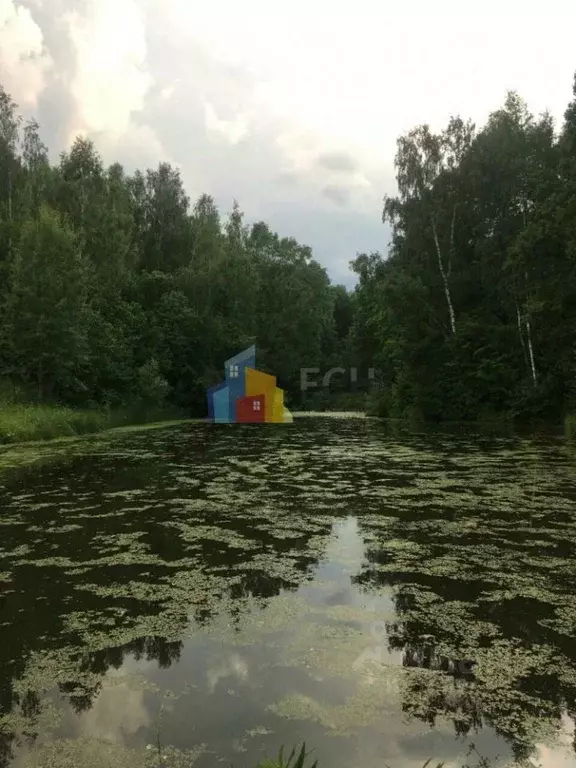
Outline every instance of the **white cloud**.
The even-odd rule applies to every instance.
[[[216,666],[210,667],[207,671],[207,683],[209,692],[214,693],[219,682],[226,679],[231,678],[238,682],[245,683],[249,680],[249,671],[246,662],[237,654],[232,654],[227,658],[222,660]],[[230,683],[231,687],[234,684]]]
[[[171,98],[175,91],[179,81],[176,81],[171,84],[165,87],[161,90],[160,95],[162,99],[167,99]]]
[[[0,0],[0,64],[15,73],[15,60],[32,67],[32,74],[2,81],[17,99],[36,97],[44,79],[49,81],[40,98],[40,119],[56,152],[76,131],[93,135],[108,162],[115,158],[130,166],[168,160],[180,166],[191,197],[208,191],[227,211],[236,197],[249,220],[265,218],[284,235],[293,235],[309,245],[337,279],[345,279],[341,268],[360,250],[385,249],[389,235],[380,221],[382,195],[395,192],[393,161],[397,137],[418,123],[427,121],[438,130],[454,113],[482,124],[503,102],[507,88],[517,89],[536,114],[548,108],[559,121],[571,96],[576,8],[571,0],[549,0],[545,15],[535,0],[487,1],[474,9],[452,0],[414,0],[402,5],[379,0],[358,0],[352,5],[342,0],[295,0],[283,9],[262,0],[247,0],[240,6],[232,0],[76,0],[17,0],[30,10],[24,11],[15,0]],[[42,35],[56,66],[46,71],[42,52]],[[26,60],[26,50],[43,57],[43,69],[37,59]]]
[[[93,0],[86,14],[74,10],[65,16],[69,35],[75,47],[77,67],[70,87],[78,108],[77,122],[73,127],[73,133],[99,131],[120,135],[127,132],[131,125],[132,114],[142,108],[145,97],[153,82],[152,76],[145,70],[146,46],[146,30],[143,12],[135,0]]]
[[[168,162],[177,168],[181,165],[171,157],[151,127],[147,125],[131,125],[129,130],[123,133],[107,131],[99,133],[92,132],[91,135],[106,164],[120,161],[127,169],[129,173],[139,169],[154,167],[160,162]]]
[[[553,746],[537,743],[533,763],[541,768],[575,768],[576,764],[576,758],[573,747],[575,734],[575,724],[573,719],[566,712],[562,712],[561,721],[558,737],[558,743]]]
[[[109,686],[105,684],[89,710],[83,713],[77,722],[79,735],[84,735],[114,743],[123,744],[127,734],[136,734],[140,729],[150,727],[151,719],[145,704],[145,692],[137,687],[133,682],[127,681]],[[111,678],[120,676],[111,674]]]
[[[204,102],[205,114],[205,125],[209,136],[223,139],[233,145],[237,144],[248,135],[249,131],[247,117],[242,114],[237,115],[233,120],[225,120],[219,118],[213,105],[208,102]]]
[[[401,5],[372,0],[359,0],[353,5],[322,0],[295,0],[284,13],[262,0],[248,0],[240,6],[228,0],[215,0],[201,8],[184,0],[174,0],[171,12],[189,32],[225,64],[246,67],[259,82],[258,93],[262,108],[299,121],[324,139],[344,143],[386,163],[398,134],[424,119],[440,125],[455,111],[480,120],[501,103],[507,88],[519,88],[538,110],[548,107],[560,114],[570,93],[571,70],[575,66],[570,42],[576,11],[568,0],[552,2],[544,15],[534,2],[483,3],[476,11],[465,10],[453,0],[440,0],[432,6],[423,0]]]
[[[52,62],[43,47],[43,36],[42,31],[33,18],[29,10],[9,0],[0,0],[0,71],[2,75],[2,86],[22,105],[34,105],[45,83],[45,75]]]

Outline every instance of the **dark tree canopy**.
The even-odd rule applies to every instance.
[[[333,353],[346,342],[342,335],[350,324],[345,298],[334,292],[324,269],[312,257],[311,250],[291,238],[282,238],[262,222],[247,226],[236,200],[229,215],[222,218],[209,194],[191,205],[178,170],[165,163],[129,176],[118,162],[106,168],[92,141],[79,137],[53,167],[34,120],[23,126],[13,100],[0,88],[0,377],[27,400],[91,407],[172,404],[199,414],[205,414],[205,386],[221,378],[225,358],[256,342],[259,366],[273,370],[289,393],[298,398],[300,367],[322,366],[327,349]]]
[[[374,406],[380,415],[434,419],[480,419],[499,414],[555,420],[576,409],[576,82],[574,97],[557,132],[549,114],[534,117],[519,96],[512,92],[481,128],[454,116],[437,134],[427,125],[417,126],[396,142],[397,195],[384,198],[382,218],[393,227],[389,254],[359,254],[351,264],[359,280],[354,292],[332,284],[308,247],[274,232],[263,221],[248,225],[236,200],[229,214],[222,217],[209,194],[191,204],[178,170],[165,163],[129,176],[118,162],[106,168],[91,141],[79,137],[53,166],[34,120],[23,125],[13,101],[0,86],[0,379],[27,399],[91,407],[170,403],[204,415],[206,386],[221,378],[223,360],[248,345],[257,344],[259,368],[275,372],[293,405],[315,405],[314,397],[300,391],[300,369],[358,368],[360,382],[370,368],[379,371],[380,390]],[[316,391],[320,403],[348,385],[340,375],[329,393]]]
[[[492,114],[482,130],[453,117],[445,130],[436,135],[424,124],[399,139],[396,160],[398,195],[384,199],[383,218],[392,225],[392,242],[387,259],[378,254],[358,256],[352,265],[359,278],[355,300],[354,343],[365,363],[375,362],[381,371],[382,388],[377,409],[383,415],[432,419],[478,419],[498,414],[553,420],[576,408],[576,140],[576,80],[573,100],[565,114],[565,122],[558,135],[548,114],[535,118],[518,95],[510,92],[502,109]]]

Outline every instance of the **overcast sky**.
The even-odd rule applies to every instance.
[[[386,250],[390,234],[380,221],[382,196],[395,190],[393,162],[396,137],[422,121],[440,130],[454,113],[480,124],[503,103],[507,89],[517,89],[536,114],[548,108],[560,123],[570,97],[576,61],[576,4],[573,0],[541,2],[506,0],[469,3],[447,0],[390,3],[385,0],[293,0],[289,3],[251,0],[0,0],[0,81],[27,114],[34,114],[42,125],[44,139],[56,156],[79,132],[92,137],[107,163],[117,159],[129,168],[152,166],[163,160],[178,165],[192,199],[204,192],[212,194],[225,214],[237,198],[249,221],[263,219],[283,235],[291,235],[309,245],[335,281],[352,284],[348,263],[359,251]]]

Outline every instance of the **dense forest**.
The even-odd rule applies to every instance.
[[[393,228],[389,253],[359,254],[351,264],[359,279],[354,292],[332,284],[309,247],[275,233],[263,222],[247,226],[237,203],[224,219],[208,194],[191,205],[178,170],[163,162],[156,169],[128,174],[119,163],[106,168],[91,141],[81,137],[52,165],[34,120],[24,124],[11,97],[0,87],[0,397],[94,409],[168,403],[195,414],[205,414],[205,387],[221,379],[223,360],[252,343],[257,344],[259,368],[275,372],[292,405],[328,404],[328,391],[300,392],[301,368],[358,367],[358,382],[351,384],[345,376],[333,377],[335,389],[367,391],[366,371],[377,368],[379,387],[371,396],[373,412],[387,416],[432,419],[472,419],[503,415],[556,420],[576,408],[576,79],[573,98],[559,132],[548,114],[535,118],[514,92],[481,130],[457,117],[438,135],[423,124],[399,139],[396,157],[398,195],[384,199],[383,218]]]
[[[534,118],[516,93],[509,93],[503,108],[492,114],[483,129],[454,117],[438,135],[423,124],[398,140],[396,159],[398,195],[384,199],[383,219],[391,224],[394,237],[387,258],[377,254],[358,256],[353,265],[360,279],[356,293],[355,342],[360,358],[376,362],[381,372],[380,413],[431,419],[473,419],[505,414],[517,417],[556,420],[576,407],[576,78],[573,98],[558,134],[549,114]]]
[[[290,238],[280,238],[263,222],[247,227],[237,203],[223,222],[212,198],[205,194],[191,207],[178,171],[167,164],[128,176],[118,163],[105,168],[91,141],[78,137],[56,166],[51,165],[36,122],[23,124],[10,97],[0,90],[0,370],[5,398],[12,392],[28,401],[53,402],[80,407],[125,407],[137,402],[154,405],[166,400],[199,416],[206,413],[205,386],[222,379],[224,359],[256,342],[259,369],[274,371],[282,385],[297,397],[300,387],[300,368],[338,364],[341,339],[347,338],[351,321],[347,291],[331,285],[325,270],[312,257],[311,249]]]

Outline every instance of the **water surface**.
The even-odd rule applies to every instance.
[[[0,764],[1,768],[138,766],[253,767],[258,760],[305,739],[323,768],[418,768],[430,756],[450,767],[521,764],[528,759],[544,768],[575,768],[574,721],[576,710],[576,458],[569,445],[558,437],[493,437],[470,431],[415,431],[364,419],[300,418],[292,425],[188,425],[92,438],[43,451],[38,460],[0,471]]]

